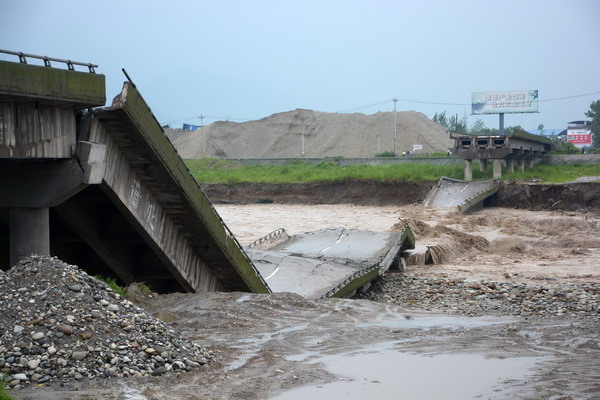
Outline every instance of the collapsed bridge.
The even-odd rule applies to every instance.
[[[0,50],[2,52],[19,56],[19,63],[0,60],[0,269],[7,270],[22,258],[34,254],[56,256],[69,263],[79,265],[89,273],[117,278],[121,284],[144,282],[159,293],[178,291],[240,291],[268,293],[274,290],[263,276],[272,276],[271,266],[265,257],[251,259],[222,220],[177,153],[134,84],[128,79],[121,92],[108,107],[103,107],[106,101],[104,76],[96,73],[94,65]],[[297,291],[312,287],[305,293],[315,297],[347,296],[398,262],[406,248],[414,248],[414,238],[407,225],[399,235],[380,237],[369,232],[373,245],[367,250],[371,255],[349,267],[351,254],[324,259],[322,255],[307,254],[299,263],[293,254],[283,255],[275,267],[283,270],[272,282],[275,290]],[[323,265],[318,274],[290,270],[295,265],[302,265],[305,270]],[[40,58],[45,66],[29,65],[26,58]],[[357,233],[344,233],[344,243],[351,243]],[[53,68],[51,62],[67,64],[68,70]],[[74,65],[87,67],[89,72],[76,71]],[[285,276],[292,277],[285,285],[277,284]],[[304,282],[298,282],[298,276],[305,276]]]
[[[69,70],[50,67],[50,61],[59,62],[64,60],[43,58],[46,66],[29,65],[21,53],[19,63],[0,61],[0,267],[6,269],[28,254],[55,255],[70,263],[84,266],[90,273],[118,277],[124,284],[142,280],[158,292],[234,290],[260,292],[270,291],[262,278],[177,154],[135,86],[128,81],[110,107],[94,108],[105,104],[105,78],[89,64],[90,72],[74,71],[71,60]]]

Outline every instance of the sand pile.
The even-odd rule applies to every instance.
[[[392,151],[394,147],[394,112],[380,112],[369,115],[358,113],[345,114],[321,112],[302,109],[274,114],[263,119],[241,123],[219,121],[204,127],[200,130],[189,132],[175,138],[173,142],[181,157],[185,159],[206,157],[221,158],[302,158],[302,133],[304,133],[304,157],[311,158],[336,157],[340,156],[349,158],[362,157],[372,157],[379,152]],[[423,114],[413,111],[396,113],[397,125],[396,151],[399,155],[404,151],[412,151],[415,144],[421,144],[423,148],[416,153],[446,152],[453,144],[444,128],[432,121]],[[167,135],[171,137],[178,136],[176,130],[167,130]]]
[[[93,378],[154,376],[191,369],[207,363],[212,359],[212,353],[187,341],[161,321],[147,314],[128,300],[122,298],[103,282],[87,274],[75,266],[69,265],[55,258],[33,256],[19,262],[16,266],[0,276],[0,327],[0,373],[6,374],[10,385],[16,387],[57,382],[63,383]]]

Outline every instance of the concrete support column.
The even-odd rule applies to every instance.
[[[493,179],[499,179],[501,178],[502,164],[502,159],[493,159]]]
[[[45,255],[50,255],[49,226],[49,208],[10,208],[9,212],[10,248],[10,267],[14,266],[21,258],[26,257],[32,254]]]
[[[517,167],[519,171],[523,172],[525,168],[525,159],[523,158],[521,158],[517,160]]]
[[[514,171],[514,159],[506,159],[506,168],[508,173],[513,173]]]
[[[480,172],[485,173],[487,172],[488,163],[488,159],[481,159],[479,160],[480,166]]]
[[[469,160],[465,159],[464,162],[464,180],[467,181],[472,181],[473,177],[472,176],[472,160]]]
[[[526,167],[528,168],[532,168],[534,165],[534,159],[535,158],[531,157],[526,160]]]

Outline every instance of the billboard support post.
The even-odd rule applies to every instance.
[[[505,136],[504,125],[504,113],[499,113],[499,135],[503,136],[504,134]]]

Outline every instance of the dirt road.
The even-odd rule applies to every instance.
[[[405,275],[394,275],[374,289],[373,298],[378,301],[331,299],[311,301],[289,294],[257,295],[240,293],[180,294],[164,295],[144,306],[152,313],[159,311],[170,313],[171,325],[184,336],[217,353],[216,361],[199,371],[141,379],[117,379],[58,388],[30,389],[18,393],[20,398],[197,399],[365,399],[427,398],[432,399],[600,399],[600,330],[599,215],[557,211],[532,212],[508,209],[487,209],[469,216],[456,215],[452,210],[427,208],[419,206],[391,207],[267,205],[221,205],[216,208],[244,245],[282,226],[291,234],[332,226],[373,230],[393,230],[398,222],[411,224],[418,243],[430,245],[434,264],[410,264]],[[403,298],[402,282],[414,282],[419,291]],[[466,292],[454,292],[454,287],[460,287]],[[572,302],[583,308],[569,308]]]

